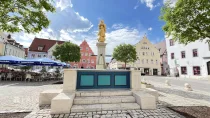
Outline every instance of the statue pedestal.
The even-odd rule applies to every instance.
[[[108,43],[98,42],[96,45],[98,49],[97,60],[96,65],[96,69],[106,69],[105,55],[106,45]]]

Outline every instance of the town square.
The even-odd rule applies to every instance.
[[[22,0],[18,1],[0,1],[0,13],[2,17],[0,19],[0,118],[210,118],[210,26],[210,2],[206,0],[123,0],[89,0],[85,1],[79,0],[33,0],[25,1]]]

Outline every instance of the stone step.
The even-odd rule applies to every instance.
[[[77,91],[76,94],[77,97],[86,97],[101,96],[131,96],[132,95],[132,91],[128,90],[117,90],[113,91]]]
[[[119,103],[117,104],[99,104],[83,105],[73,105],[71,109],[71,112],[87,112],[102,111],[117,110],[135,110],[140,109],[140,106],[136,103]]]
[[[121,103],[134,103],[136,102],[134,97],[132,96],[100,96],[96,97],[75,97],[74,102],[73,104],[77,105],[88,104],[106,104]]]

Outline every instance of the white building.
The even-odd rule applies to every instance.
[[[33,58],[45,58],[43,57],[49,58],[53,60],[55,60],[55,57],[53,55],[53,50],[55,49],[56,45],[58,45],[64,43],[64,41],[60,41],[47,39],[38,38],[34,38],[34,39],[30,46],[28,50],[28,57],[27,57],[28,59]],[[43,67],[41,66],[35,66],[34,70],[35,69],[40,69]],[[48,66],[46,69],[48,70]]]
[[[170,37],[168,38],[166,38],[167,51],[168,57],[168,62],[170,69],[170,75],[173,76],[179,75],[180,77],[189,78],[199,78],[204,79],[208,77],[209,74],[210,76],[210,44],[205,42],[207,41],[206,40],[202,41],[204,42],[198,41],[191,43],[187,44],[189,45],[179,44],[178,42],[174,42]]]
[[[0,32],[0,55],[6,55],[4,56],[9,55],[10,55],[22,58],[25,58],[25,51],[23,47],[24,46],[20,44],[13,39],[10,34],[8,35],[7,35],[4,33]]]

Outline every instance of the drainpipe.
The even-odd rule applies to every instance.
[[[4,53],[4,57],[6,53],[6,48],[7,44],[5,41],[4,45],[5,43]]]

